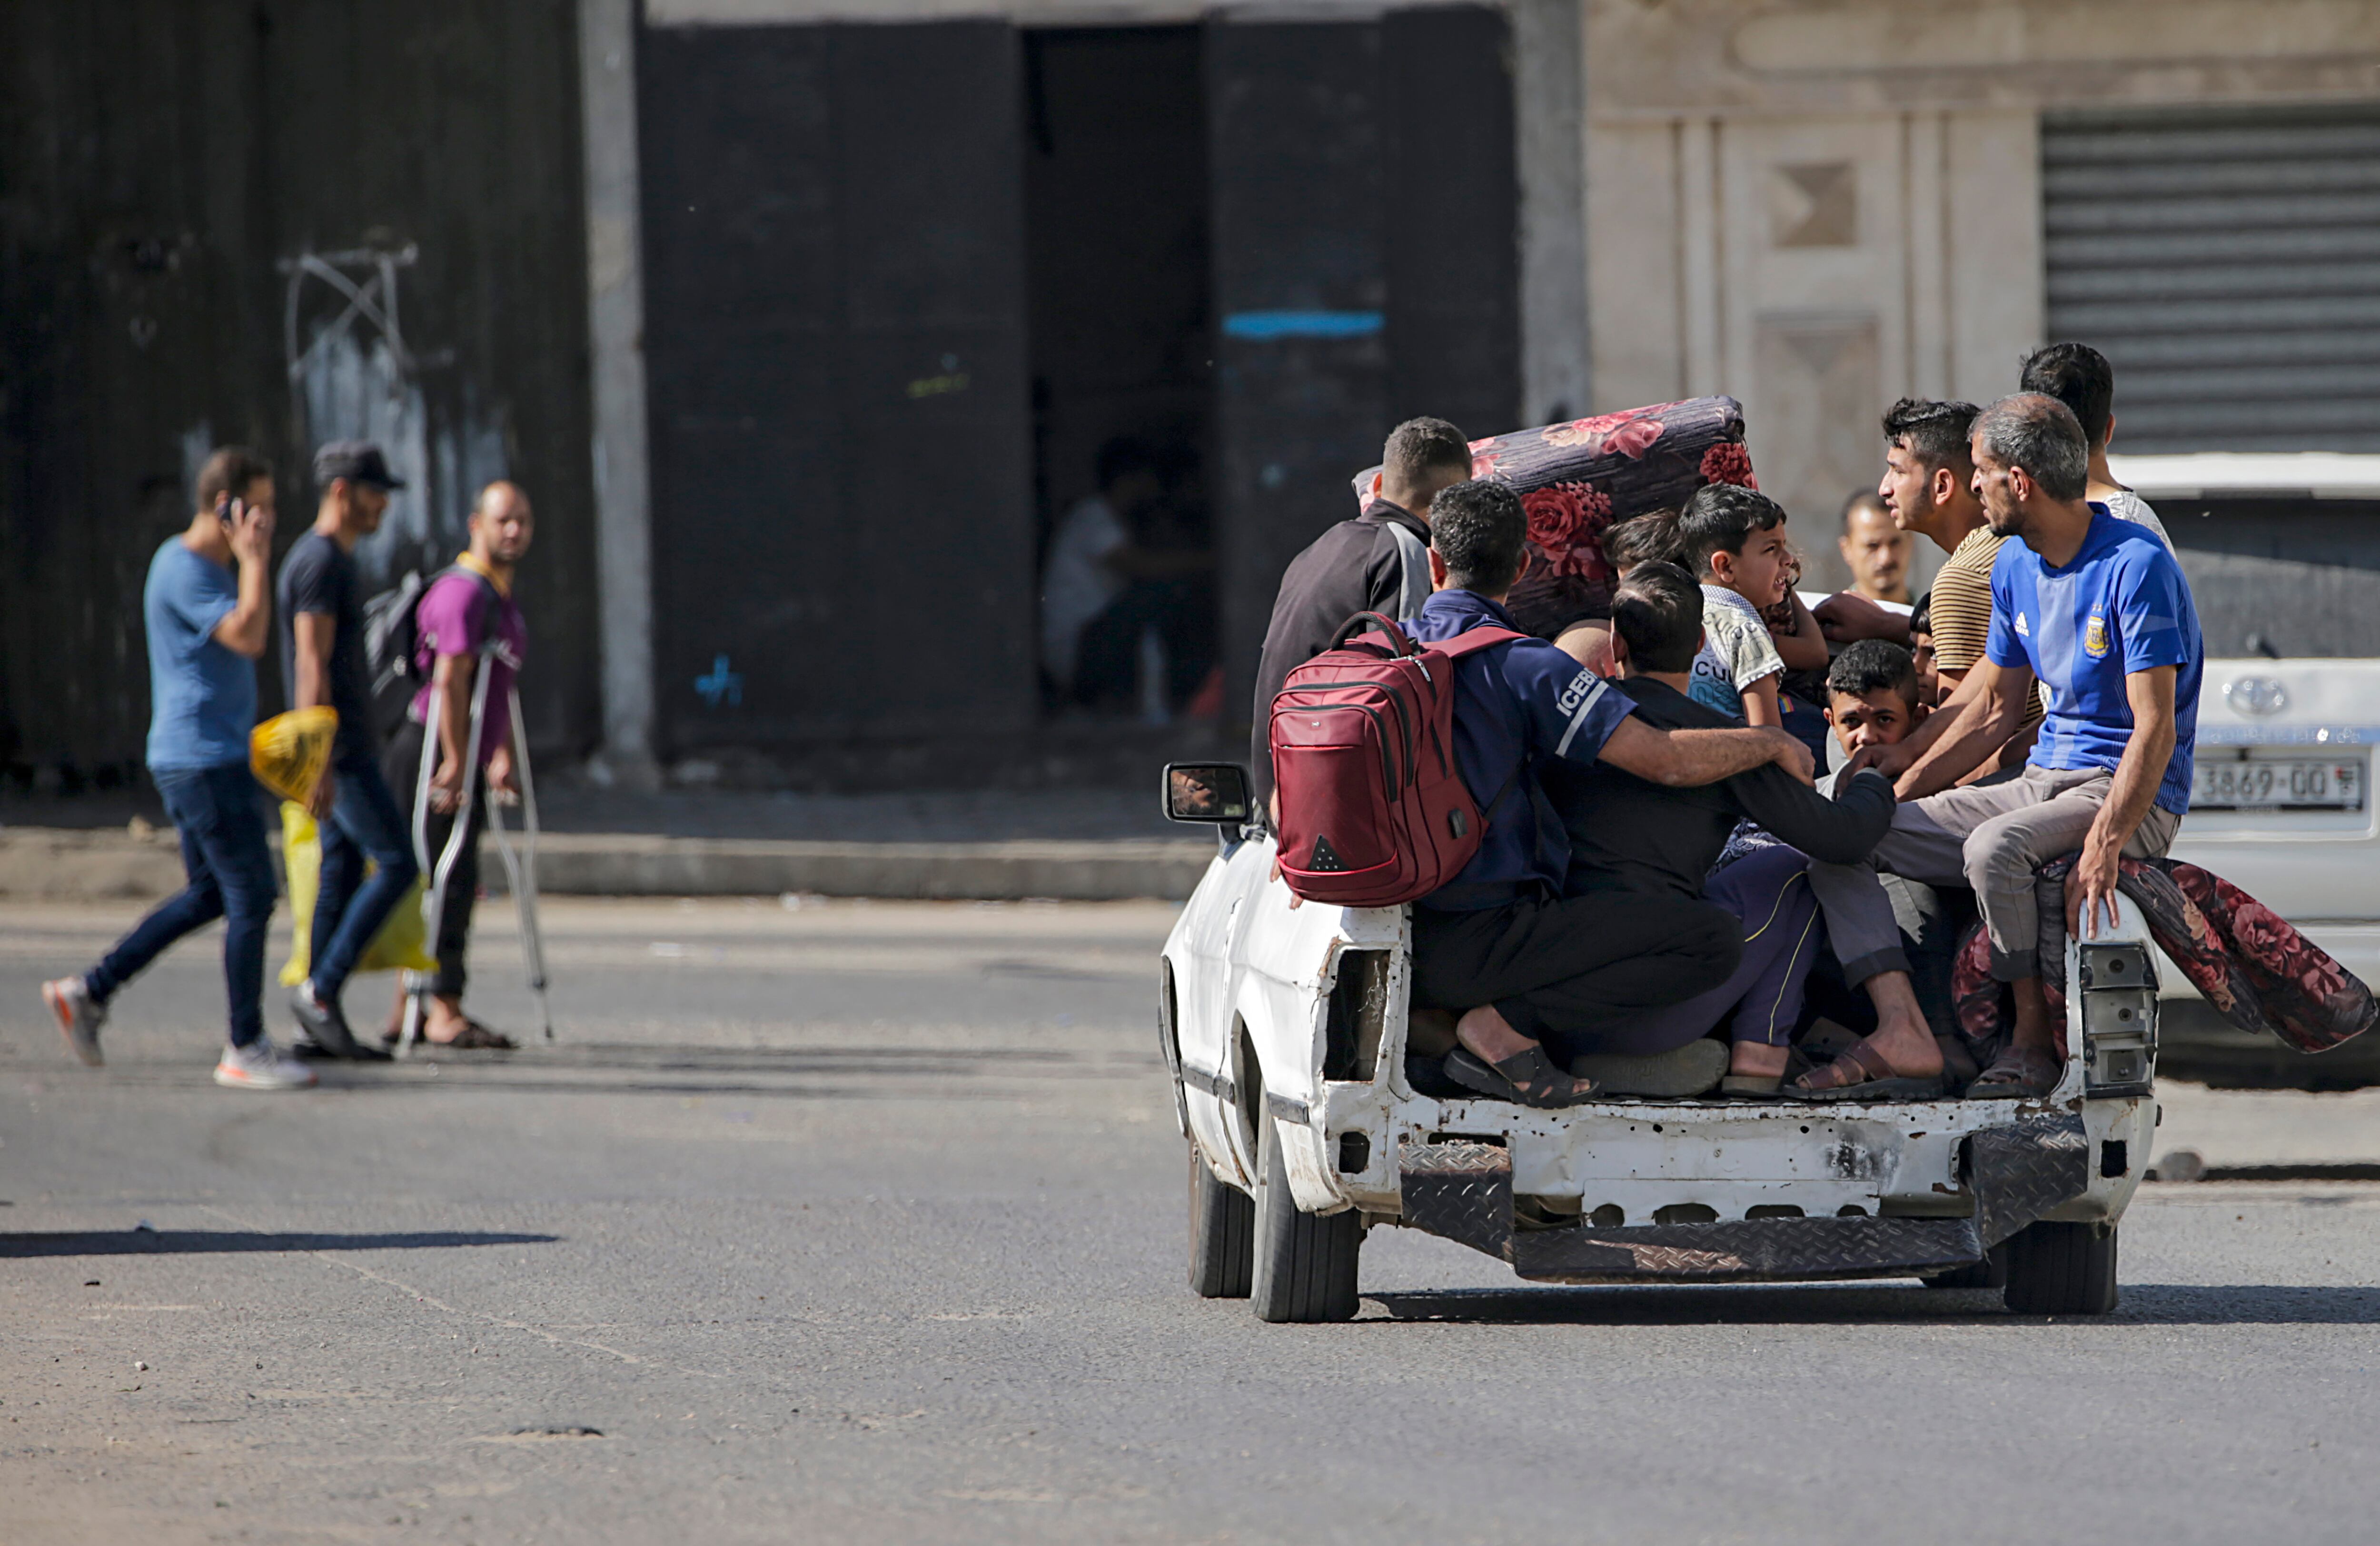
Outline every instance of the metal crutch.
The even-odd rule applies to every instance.
[[[479,750],[483,736],[486,700],[492,673],[483,650],[474,683],[469,726],[466,739],[464,782],[450,834],[433,870],[428,853],[427,827],[430,814],[430,790],[439,751],[439,728],[445,695],[434,689],[430,694],[422,756],[417,777],[412,831],[415,858],[427,881],[422,900],[426,945],[433,954],[443,920],[446,883],[469,835],[469,811],[479,785]],[[406,1058],[419,1037],[428,996],[435,990],[436,972],[407,972],[407,1005],[394,1056]]]
[[[553,1037],[539,917],[536,875],[536,847],[540,829],[524,721],[516,688],[508,692],[514,762],[518,773],[523,815],[523,849],[516,857],[499,805],[492,793],[488,801],[488,816],[516,902],[528,984],[538,998],[544,1039],[552,1042]]]

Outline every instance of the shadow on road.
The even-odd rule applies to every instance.
[[[168,1230],[0,1234],[0,1260],[60,1257],[436,1248],[553,1243],[560,1237],[543,1234],[438,1231],[382,1234],[273,1234],[238,1231]]]
[[[1996,1290],[1932,1291],[1911,1285],[1645,1285],[1366,1294],[1390,1321],[1488,1324],[1588,1325],[1863,1324],[1883,1321],[1932,1322],[2015,1321],[2029,1324],[2040,1318],[2009,1316]],[[2240,1284],[2124,1284],[2119,1308],[2109,1316],[2060,1318],[2082,1323],[2209,1325],[2380,1324],[2380,1287]]]

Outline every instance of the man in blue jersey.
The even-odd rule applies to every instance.
[[[1458,770],[1485,818],[1480,847],[1452,882],[1416,903],[1412,922],[1416,1003],[1459,1015],[1446,1077],[1476,1092],[1542,1108],[1574,1104],[1592,1096],[1594,1083],[1562,1072],[1545,1053],[1548,1039],[1562,1056],[1596,1050],[1595,1034],[1621,1017],[1679,1002],[1725,978],[1736,967],[1742,934],[1737,919],[1696,897],[1603,894],[1561,897],[1569,846],[1533,772],[1538,761],[1604,762],[1668,786],[1707,785],[1774,761],[1808,783],[1812,761],[1799,741],[1777,727],[1652,729],[1635,714],[1633,701],[1545,640],[1523,638],[1469,654],[1457,665],[1453,726]],[[1526,519],[1518,496],[1505,484],[1481,479],[1454,484],[1435,496],[1428,558],[1434,591],[1405,628],[1415,640],[1432,643],[1483,627],[1512,627],[1502,601],[1526,566]]]
[[[2192,598],[2177,563],[2155,533],[2086,499],[2089,446],[2074,413],[2055,398],[2027,392],[1999,400],[1973,426],[1973,486],[1993,532],[2021,539],[2002,544],[1991,573],[1992,615],[1977,690],[1959,710],[1938,713],[1912,737],[1858,759],[1895,778],[1901,803],[1874,867],[1935,885],[1963,881],[1973,886],[1990,939],[1992,974],[2014,989],[2012,1044],[1967,1092],[1972,1098],[2044,1095],[2061,1077],[2062,1038],[2050,1024],[2040,973],[2059,970],[2066,931],[2095,932],[2104,910],[2111,918],[2120,857],[2163,857],[2189,804],[2203,649]],[[1905,970],[1890,910],[1869,866],[1813,865],[1811,872],[1848,975]],[[1852,1092],[1864,1081],[1939,1068],[1930,1035],[1920,1044],[1888,1007],[1904,994],[1879,992],[1880,1030],[1841,1061],[1809,1077],[1802,1093]],[[1949,787],[1990,756],[2021,724],[2036,678],[2047,688],[2050,707],[2021,777],[1963,788]],[[2041,863],[2081,850],[2066,887],[2035,880]]]

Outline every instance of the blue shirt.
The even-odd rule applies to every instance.
[[[2028,665],[2049,691],[2049,706],[2029,761],[2047,770],[2116,769],[2135,727],[2124,683],[2128,674],[2175,665],[2176,739],[2155,804],[2178,815],[2187,811],[2192,786],[2195,725],[2203,658],[2199,626],[2188,584],[2171,554],[2148,528],[2117,518],[2094,502],[2092,524],[2080,551],[2066,566],[2053,567],[2022,540],[2002,543],[1992,570],[1993,607],[1985,653],[2001,666]]]
[[[152,681],[152,716],[147,744],[147,765],[156,772],[247,763],[249,734],[256,718],[257,689],[254,663],[214,639],[213,631],[238,605],[235,572],[191,551],[178,535],[166,541],[155,554],[144,586],[143,609]]]
[[[1458,771],[1487,818],[1480,847],[1455,881],[1422,900],[1421,906],[1446,911],[1475,911],[1508,905],[1536,886],[1558,894],[1568,865],[1568,838],[1528,765],[1538,757],[1556,757],[1588,766],[1634,705],[1546,640],[1528,639],[1480,651],[1458,663],[1453,723]],[[1515,627],[1503,607],[1471,591],[1450,590],[1436,592],[1403,627],[1416,642],[1439,642],[1480,626]]]

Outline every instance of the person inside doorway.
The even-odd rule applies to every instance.
[[[1105,712],[1129,712],[1151,700],[1168,714],[1190,699],[1214,664],[1216,627],[1212,551],[1182,493],[1179,461],[1148,441],[1120,436],[1101,447],[1097,465],[1098,491],[1072,506],[1054,533],[1043,578],[1042,659],[1057,701]],[[1153,637],[1163,667],[1155,680],[1143,682]]]

